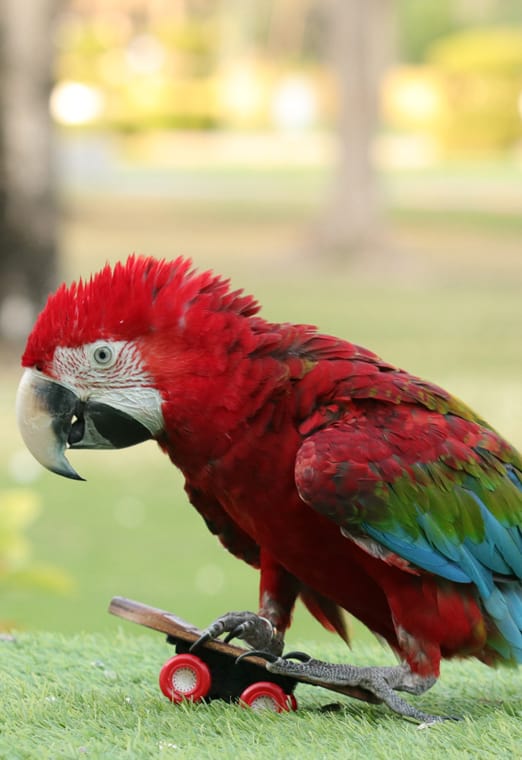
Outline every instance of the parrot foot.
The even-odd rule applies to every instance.
[[[267,660],[266,668],[269,672],[324,686],[345,686],[362,688],[372,693],[393,711],[402,716],[419,722],[423,727],[448,720],[458,720],[458,718],[432,715],[419,710],[396,693],[397,690],[418,694],[428,689],[435,682],[434,678],[422,678],[412,673],[407,666],[402,665],[389,667],[358,667],[345,664],[334,664],[314,659],[301,652],[291,652],[283,656],[278,656],[259,651],[253,651],[240,656],[239,660],[252,655],[263,657]]]
[[[227,632],[224,642],[229,643],[233,638],[239,638],[254,649],[262,651],[264,655],[281,655],[284,644],[282,636],[268,619],[251,612],[243,611],[241,612],[230,612],[220,617],[204,630],[202,634],[191,647],[189,651],[194,651],[207,641],[215,639]]]

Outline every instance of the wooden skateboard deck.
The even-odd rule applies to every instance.
[[[173,614],[141,603],[127,598],[115,596],[111,601],[109,607],[109,613],[135,623],[166,634],[171,637],[186,642],[191,646],[204,632],[192,624]],[[204,647],[210,650],[218,651],[231,657],[237,658],[246,651],[244,648],[224,643],[218,640],[212,640],[205,643]],[[254,662],[264,669],[265,661],[257,657],[252,657],[249,662]]]
[[[214,676],[214,682],[209,694],[210,698],[236,699],[245,687],[257,681],[267,681],[280,685],[287,694],[292,694],[297,682],[308,683],[320,686],[331,691],[364,701],[376,703],[380,701],[371,693],[361,688],[311,682],[304,678],[296,678],[274,674],[266,669],[266,660],[256,656],[251,656],[236,665],[235,660],[249,650],[217,640],[209,640],[194,652],[211,666]],[[166,634],[168,642],[175,645],[177,653],[186,653],[203,632],[195,626],[172,613],[123,597],[115,596],[111,601],[109,607],[110,613],[126,620]]]

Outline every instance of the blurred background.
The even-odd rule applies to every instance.
[[[112,594],[123,594],[172,610],[202,626],[227,609],[256,608],[257,574],[224,552],[186,501],[180,476],[152,443],[119,452],[79,452],[72,459],[87,483],[70,482],[43,471],[23,448],[13,414],[21,351],[38,309],[58,282],[82,277],[135,251],[160,257],[191,256],[198,267],[215,269],[258,297],[269,320],[308,322],[373,349],[388,360],[444,386],[469,403],[515,444],[522,448],[522,243],[522,4],[517,0],[116,0],[4,0],[0,7],[0,414],[0,626],[64,631],[116,629],[105,610]],[[300,610],[290,640],[328,636]]]

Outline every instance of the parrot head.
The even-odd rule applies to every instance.
[[[62,286],[50,296],[28,339],[22,361],[25,370],[18,389],[16,406],[19,429],[30,452],[46,469],[69,478],[82,479],[66,458],[66,449],[106,449],[127,447],[149,439],[160,439],[165,429],[164,403],[171,394],[181,403],[187,388],[186,376],[203,358],[208,366],[209,337],[224,324],[214,325],[216,316],[226,314],[248,316],[257,312],[254,299],[228,290],[228,282],[208,272],[195,273],[189,260],[160,261],[147,257],[132,256],[124,263],[107,266],[89,280]]]

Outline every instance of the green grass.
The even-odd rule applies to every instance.
[[[416,699],[416,704],[433,713],[462,715],[464,719],[419,730],[415,724],[401,719],[386,708],[352,701],[315,687],[298,685],[299,712],[281,715],[257,713],[224,703],[173,706],[161,695],[156,682],[160,666],[173,653],[158,633],[130,637],[113,619],[113,633],[66,636],[55,634],[20,634],[14,642],[0,640],[0,666],[2,670],[0,724],[0,756],[6,760],[96,758],[178,758],[198,760],[236,757],[241,760],[279,758],[320,760],[333,758],[422,759],[459,758],[517,758],[522,744],[522,712],[518,674],[513,670],[494,671],[472,662],[446,664],[441,680],[428,694]],[[349,658],[357,664],[383,664],[390,661],[383,651],[376,644],[356,648]],[[318,649],[316,644],[300,644],[316,654],[338,660],[347,655],[340,645]],[[321,708],[334,702],[341,706],[337,710],[324,712]]]

